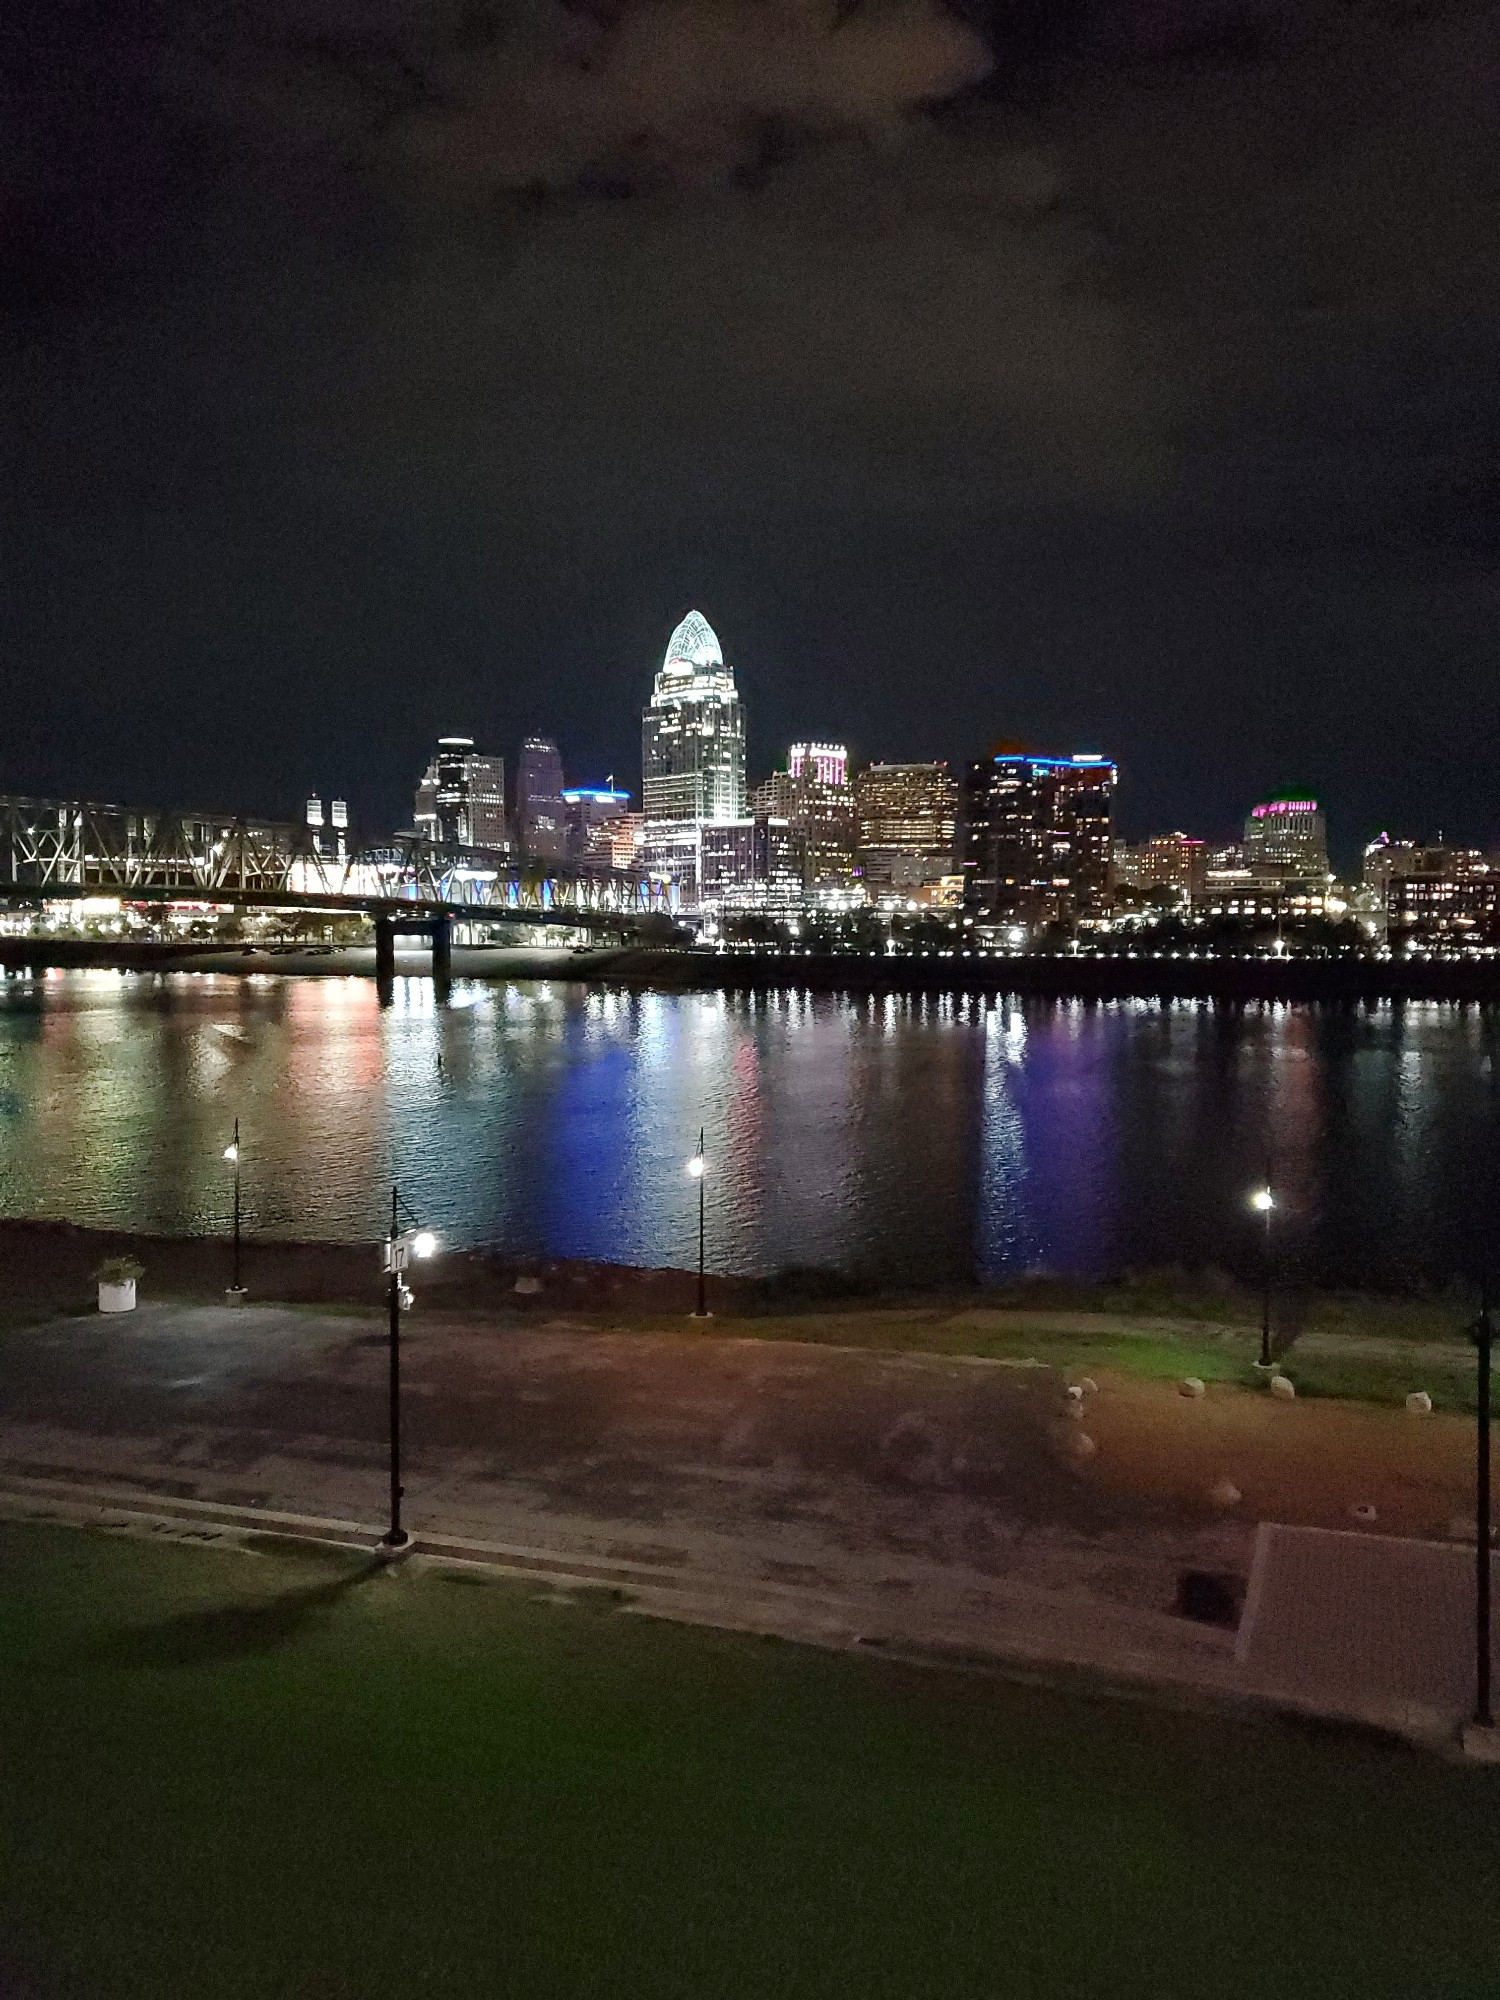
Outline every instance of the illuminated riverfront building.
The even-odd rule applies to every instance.
[[[643,808],[646,822],[642,856],[650,873],[676,885],[680,900],[690,907],[698,898],[698,831],[703,825],[744,819],[746,806],[744,720],[732,669],[725,664],[717,636],[701,614],[692,610],[673,632],[642,719]]]
[[[848,751],[845,745],[805,744],[792,744],[788,757],[788,773],[793,780],[806,779],[834,789],[842,789],[848,785]]]
[[[859,864],[871,900],[915,899],[926,887],[950,877],[953,871],[959,784],[944,762],[872,763],[858,774],[853,784]]]
[[[563,797],[564,776],[562,761],[556,744],[551,738],[529,737],[523,741],[517,775],[516,810],[517,839],[522,853],[530,858],[557,862],[568,857],[569,833]]]
[[[856,825],[852,791],[848,783],[848,754],[846,746],[827,744],[794,744],[787,757],[791,796],[790,823],[800,866],[802,884],[807,902],[845,908],[856,899]]]
[[[1302,877],[1326,876],[1329,872],[1325,817],[1316,800],[1303,798],[1272,801],[1255,806],[1245,822],[1244,841],[1246,865],[1254,876],[1285,874]]]
[[[1112,801],[1117,767],[1101,755],[1081,754],[1063,758],[1004,751],[966,767],[962,799],[962,863],[964,906],[979,921],[1029,925],[1103,915],[1108,908],[1112,831]]]
[[[1362,871],[1364,886],[1372,894],[1387,937],[1393,945],[1500,946],[1500,860],[1479,850],[1442,843],[1424,845],[1382,834],[1365,848]]]
[[[732,669],[725,664],[718,639],[702,615],[693,610],[674,631],[642,719],[643,807],[649,821],[713,822],[743,818],[745,810],[744,720]]]
[[[707,824],[700,829],[700,908],[720,915],[752,911],[782,918],[794,916],[803,904],[801,863],[790,822],[761,812],[740,820]]]
[[[415,824],[419,836],[437,843],[506,852],[509,845],[505,803],[505,770],[503,758],[478,755],[472,737],[451,736],[439,738],[437,748],[416,791]]]
[[[1133,844],[1115,841],[1113,855],[1113,879],[1118,889],[1147,893],[1166,891],[1171,901],[1187,906],[1203,896],[1208,866],[1207,843],[1178,831]]]
[[[615,860],[620,834],[619,823],[629,817],[630,794],[607,786],[600,788],[569,788],[560,793],[567,829],[567,849],[570,860],[610,866],[619,865]],[[633,859],[634,838],[632,833],[630,844]]]

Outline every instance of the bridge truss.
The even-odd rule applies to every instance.
[[[527,923],[616,925],[668,907],[666,889],[633,872],[587,865],[574,868],[523,860],[495,851],[440,846],[409,835],[377,847],[339,852],[329,838],[292,824],[220,815],[0,795],[0,900],[12,902],[103,897],[145,901],[188,901],[376,915],[417,914]]]

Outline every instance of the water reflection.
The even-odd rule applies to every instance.
[[[706,1132],[710,1260],[719,1268],[761,1272],[794,1263],[855,1266],[903,1277],[938,1280],[1042,1268],[1088,1272],[1178,1264],[1253,1268],[1258,1249],[1245,1197],[1271,1164],[1285,1255],[1296,1268],[1331,1281],[1447,1276],[1477,1267],[1496,1206],[1497,1018],[1478,1009],[1424,1005],[1328,1009],[1028,1001],[1001,998],[670,995],[588,991],[564,985],[462,986],[439,1008],[429,980],[401,979],[386,1010],[369,981],[126,977],[83,972],[0,985],[0,1210],[173,1232],[223,1227],[230,1197],[219,1154],[236,1115],[245,1134],[244,1196],[255,1227],[278,1234],[356,1238],[379,1234],[392,1179],[456,1240],[540,1253],[687,1265],[696,1253],[696,1197],[684,1169],[701,1124]]]

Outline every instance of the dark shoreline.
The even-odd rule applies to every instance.
[[[453,976],[462,979],[545,979],[670,991],[803,991],[863,994],[992,994],[1097,1000],[1133,998],[1358,1003],[1415,1000],[1500,1004],[1500,960],[1257,957],[1212,959],[1047,955],[926,957],[700,951],[654,947],[453,947]],[[373,946],[227,948],[223,945],[0,938],[0,966],[16,973],[85,968],[152,973],[197,972],[231,976],[374,977]],[[431,963],[425,950],[398,954],[398,976],[428,976]]]

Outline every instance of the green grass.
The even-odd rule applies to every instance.
[[[895,1308],[720,1321],[715,1331],[758,1338],[858,1347],[869,1350],[974,1357],[1020,1365],[1030,1360],[1070,1376],[1104,1369],[1147,1380],[1179,1380],[1188,1375],[1265,1391],[1254,1365],[1261,1349],[1258,1326],[1212,1325],[1190,1319],[1147,1321],[1123,1314],[1076,1333],[1064,1333],[1025,1305],[997,1309],[987,1305],[956,1313]],[[1429,1339],[1396,1356],[1363,1354],[1353,1345],[1348,1352],[1319,1352],[1297,1341],[1277,1348],[1281,1364],[1301,1394],[1399,1405],[1412,1390],[1426,1389],[1438,1409],[1473,1412],[1477,1395],[1475,1365],[1467,1353],[1455,1362]]]
[[[52,1996],[511,1996],[819,1996],[1142,1995],[1413,1996],[1493,1993],[1499,1933],[1492,1870],[1500,1778],[1364,1738],[1162,1710],[1085,1691],[1027,1687],[649,1622],[594,1603],[558,1603],[511,1585],[396,1572],[294,1546],[251,1555],[0,1523],[0,1669],[6,1694],[0,1814],[0,1992]]]

